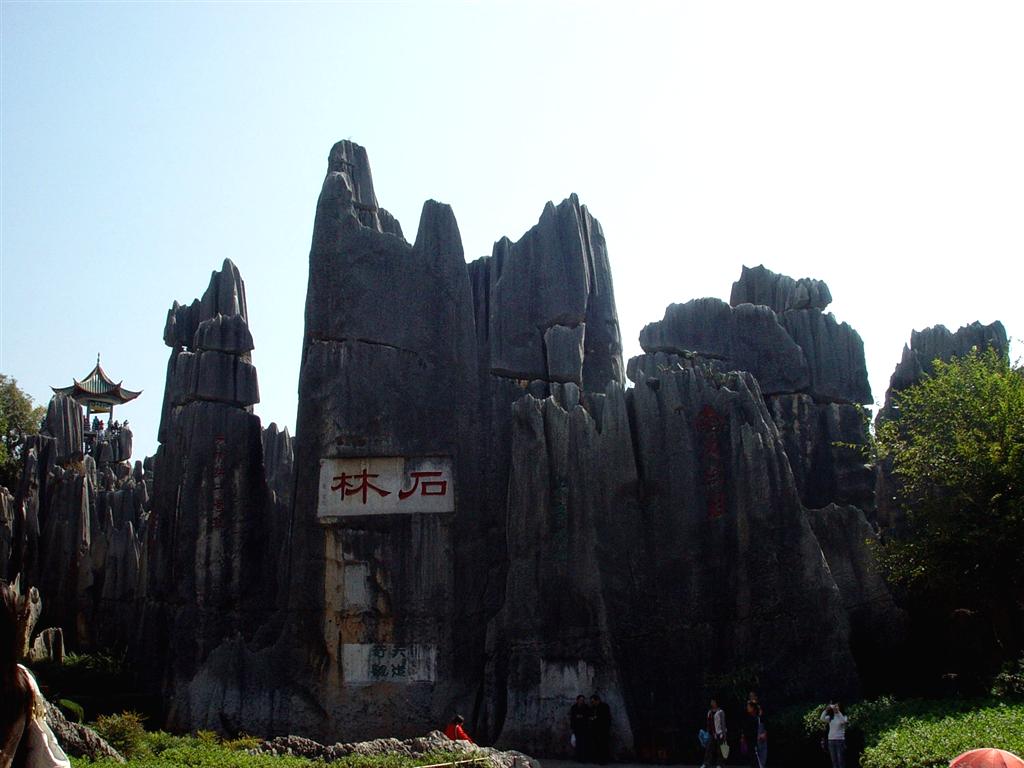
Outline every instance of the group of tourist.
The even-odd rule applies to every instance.
[[[109,436],[113,436],[120,432],[122,428],[127,428],[128,424],[127,420],[122,424],[115,420],[107,424],[96,416],[94,416],[90,425],[87,416],[83,415],[83,428],[85,432],[92,432],[100,439]]]
[[[752,768],[767,768],[767,725],[764,714],[764,709],[759,700],[757,693],[752,691],[748,695],[740,731],[739,748],[744,760]],[[730,751],[725,711],[720,707],[716,698],[712,698],[705,719],[705,727],[699,731],[698,738],[704,749],[704,761],[701,768],[720,765],[729,757]]]
[[[578,695],[570,711],[570,743],[574,750],[575,757],[578,762],[592,762],[604,765],[608,761],[610,753],[611,712],[608,704],[602,701],[599,695],[595,693],[590,698],[589,703],[584,695]]]
[[[121,423],[115,420],[106,423],[94,415],[91,424],[83,413],[84,445],[84,453],[95,455],[95,448],[104,441],[113,441],[120,435],[121,431],[128,428],[128,420]]]

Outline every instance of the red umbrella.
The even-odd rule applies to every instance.
[[[949,768],[1024,768],[1024,760],[1009,752],[1003,750],[991,748],[983,748],[969,751],[960,755],[950,762]]]

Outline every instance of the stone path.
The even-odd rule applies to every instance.
[[[540,758],[543,768],[596,768],[595,764],[589,763],[580,763],[568,760],[548,759]],[[636,764],[612,762],[607,765],[611,768],[655,768],[655,764]],[[698,765],[687,765],[679,764],[665,765],[657,764],[657,768],[698,768]]]

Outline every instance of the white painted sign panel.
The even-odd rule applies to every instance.
[[[365,457],[361,458],[327,458],[320,461],[319,494],[317,516],[323,521],[349,516],[420,513],[442,513],[455,511],[455,499],[451,459],[447,457]]]
[[[436,673],[436,645],[411,645],[405,646],[390,644],[342,644],[342,666],[344,679],[347,684],[370,684],[384,682],[407,684],[421,682],[431,683],[435,681]]]

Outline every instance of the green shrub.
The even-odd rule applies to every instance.
[[[861,759],[862,768],[939,768],[948,765],[949,761],[963,752],[980,747],[996,747],[1024,756],[1024,704],[1012,704],[999,703],[966,712],[961,711],[941,717],[936,716],[935,711],[925,715],[904,715],[865,749]]]
[[[87,654],[70,653],[66,654],[62,665],[65,671],[87,673],[104,677],[120,677],[126,674],[127,670],[124,653],[117,655],[110,651],[100,651],[95,653]]]
[[[126,758],[136,757],[149,751],[146,742],[146,733],[142,725],[143,719],[138,713],[130,711],[115,715],[107,715],[99,717],[93,726],[97,733]]]
[[[158,731],[146,732],[145,737],[145,744],[148,751],[154,755],[158,755],[168,749],[186,744],[190,741],[190,737],[173,735],[159,729]]]
[[[180,766],[191,768],[327,768],[325,763],[292,756],[255,755],[246,751],[258,745],[261,740],[250,736],[221,741],[212,731],[201,731],[192,736],[175,736],[162,731],[143,733],[141,749],[130,755],[123,753],[129,759],[126,765],[107,760],[93,762],[85,758],[72,758],[73,768],[176,768]],[[329,764],[330,768],[414,768],[419,765],[429,765],[467,759],[465,753],[436,752],[415,759],[402,755],[351,755]],[[123,715],[102,719],[106,721],[125,719]],[[119,722],[116,727],[124,729],[125,722]]]
[[[72,700],[64,698],[59,698],[56,703],[61,712],[70,720],[79,724],[84,722],[85,716],[84,710],[79,704]]]
[[[260,738],[243,734],[233,739],[226,739],[221,743],[228,749],[235,751],[242,751],[255,749],[263,741]]]
[[[998,697],[1024,697],[1024,656],[1016,662],[1012,662],[1005,665],[1000,673],[995,677],[991,691],[992,695]]]

